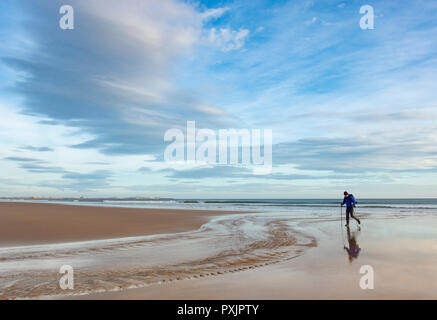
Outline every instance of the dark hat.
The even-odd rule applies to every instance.
[[[344,195],[348,195],[348,192],[346,191],[344,191]]]

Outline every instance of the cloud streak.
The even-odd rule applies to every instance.
[[[386,183],[408,197],[408,186],[437,186],[429,180],[437,168],[437,111],[437,57],[437,5],[431,1],[378,2],[373,4],[376,12],[375,30],[364,31],[359,28],[359,1],[288,1],[272,2],[245,0],[239,2],[225,1],[218,8],[176,0],[151,1],[75,0],[75,30],[65,31],[58,28],[59,4],[53,1],[4,1],[0,2],[0,39],[3,44],[0,50],[0,143],[1,181],[14,182],[11,190],[29,190],[22,181],[32,181],[32,191],[105,194],[147,191],[181,195],[191,186],[196,185],[196,194],[208,196],[226,192],[245,196],[298,196],[312,190],[318,191],[341,189],[345,185],[363,188],[371,196],[379,183]],[[273,129],[273,172],[269,175],[254,177],[250,166],[175,167],[163,162],[164,132],[172,127],[184,130],[187,120],[195,120],[197,128],[250,128]]]

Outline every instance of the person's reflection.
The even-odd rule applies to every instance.
[[[359,257],[358,256],[361,250],[357,242],[357,237],[361,229],[359,228],[358,227],[357,231],[351,233],[349,227],[346,227],[347,231],[347,235],[349,247],[348,249],[345,245],[344,248],[348,254],[349,258],[350,263],[351,262],[355,259]]]

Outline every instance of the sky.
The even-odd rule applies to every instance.
[[[52,1],[1,0],[0,8],[0,196],[73,196],[106,197],[154,196],[181,198],[340,198],[345,189],[359,198],[437,197],[437,1],[423,0],[388,1],[292,0],[267,1],[259,0],[220,1],[140,0],[84,0]],[[271,129],[273,134],[271,174],[255,175],[248,165],[190,164],[164,162],[165,132],[173,128],[185,129],[187,121],[196,121],[196,127],[214,130],[233,128]],[[60,6],[70,4],[74,10],[74,30],[64,30],[59,27]],[[360,8],[363,4],[374,7],[374,29],[360,29]]]

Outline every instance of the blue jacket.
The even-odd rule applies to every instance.
[[[342,203],[342,205],[346,204],[347,207],[354,207],[356,204],[356,200],[355,200],[353,195],[351,194],[350,194],[346,197],[344,197],[344,199]]]

